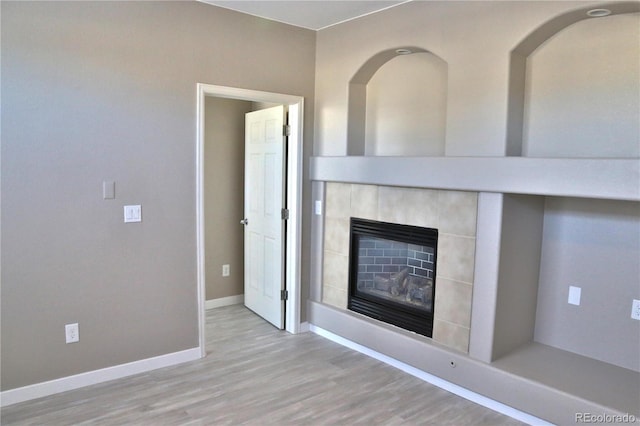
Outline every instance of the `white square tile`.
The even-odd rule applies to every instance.
[[[326,186],[325,199],[325,217],[348,219],[350,217],[351,185],[349,184],[329,182]]]
[[[464,236],[476,237],[477,208],[477,193],[473,192],[453,191],[438,191],[438,220],[440,232]]]
[[[348,291],[348,269],[349,261],[348,257],[340,254],[326,250],[324,251],[323,274],[323,286],[330,286]]]
[[[468,328],[444,321],[436,319],[434,322],[433,340],[439,343],[464,353],[468,353],[470,329]]]
[[[353,217],[372,220],[378,220],[378,187],[373,185],[363,185],[353,184],[351,188],[351,216]]]
[[[473,283],[475,259],[475,238],[440,233],[438,239],[437,266],[437,275],[445,278],[468,283]]]
[[[325,231],[324,248],[348,257],[349,253],[350,221],[347,219],[341,219],[326,217],[325,220]]]
[[[444,320],[465,327],[470,327],[471,310],[472,300],[472,285],[444,278],[436,278],[435,316],[437,319]]]

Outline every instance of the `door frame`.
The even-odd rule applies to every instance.
[[[196,233],[197,255],[197,290],[199,345],[202,357],[206,356],[205,341],[205,261],[204,226],[205,222],[204,201],[204,146],[205,100],[206,96],[250,101],[282,104],[288,106],[290,131],[287,147],[287,177],[286,190],[289,213],[286,236],[286,258],[285,279],[287,284],[288,298],[286,302],[285,330],[294,334],[300,332],[301,240],[302,187],[303,139],[304,97],[298,96],[200,83],[197,84],[196,181]]]

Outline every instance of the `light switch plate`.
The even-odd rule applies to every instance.
[[[568,303],[570,304],[579,306],[580,305],[581,293],[581,288],[579,287],[570,286],[569,289]]]
[[[114,199],[115,197],[115,182],[113,181],[103,181],[103,199]]]
[[[315,211],[315,215],[322,215],[322,201],[320,200],[315,200],[315,204],[314,207]]]
[[[126,223],[137,222],[141,222],[141,205],[129,205],[124,207],[124,222]]]

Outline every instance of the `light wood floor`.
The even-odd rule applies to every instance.
[[[380,424],[385,425],[518,425],[522,423],[440,389],[373,359],[310,333],[293,335],[277,330],[240,304],[207,311],[207,358],[6,407],[1,412],[1,425],[233,425],[237,424],[320,425]]]

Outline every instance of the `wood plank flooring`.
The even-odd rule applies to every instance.
[[[268,425],[521,425],[517,421],[447,392],[380,362],[311,333],[292,335],[276,329],[241,305],[207,310],[207,358],[2,408],[1,425]]]

